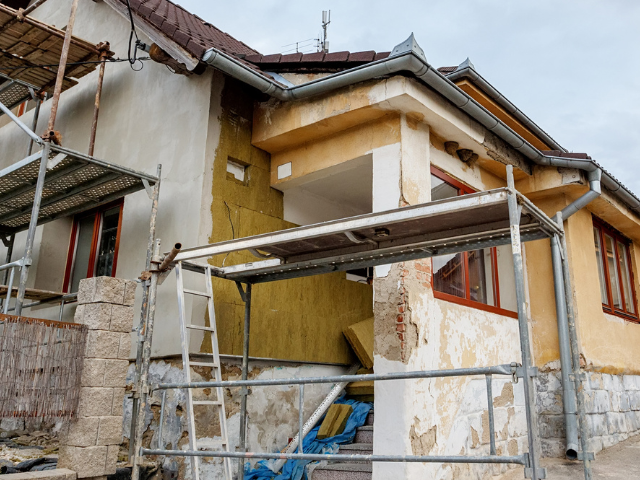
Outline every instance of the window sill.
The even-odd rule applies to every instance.
[[[489,305],[448,294],[433,290],[434,298],[469,307],[479,310],[512,318],[518,318],[517,312],[515,312]]]
[[[623,312],[617,311],[603,305],[603,312],[623,319],[633,323],[640,323],[640,319],[636,316],[631,315]]]

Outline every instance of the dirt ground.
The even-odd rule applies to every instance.
[[[640,435],[636,435],[619,444],[598,453],[592,465],[593,469],[593,480],[631,480],[640,479]],[[584,480],[584,475],[582,462],[571,462],[558,459],[543,459],[543,465],[547,470],[547,480]],[[524,478],[523,468],[508,471],[500,480],[519,480]]]

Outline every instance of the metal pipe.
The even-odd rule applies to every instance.
[[[7,315],[8,312],[10,301],[13,285],[14,278],[15,274],[15,268],[10,269],[10,273],[5,303],[3,306],[3,313]]]
[[[45,142],[37,135],[25,124],[7,107],[0,101],[0,110],[5,114],[21,129],[35,142],[41,145]]]
[[[218,450],[212,451],[201,450],[197,451],[149,449],[143,448],[142,453],[146,455],[181,456],[188,456],[222,458],[254,459],[258,458],[265,459],[295,459],[313,461],[353,462],[354,461],[371,463],[376,462],[427,463],[462,463],[473,464],[486,463],[527,465],[527,455],[507,456],[441,456],[363,455],[327,454],[297,454],[250,452],[230,452]]]
[[[252,285],[247,283],[243,299],[245,303],[244,326],[243,359],[242,357],[242,373],[241,377],[244,382],[248,377],[248,363],[250,343],[250,330],[251,308]],[[241,392],[240,430],[239,448],[241,452],[246,452],[247,415],[247,408],[248,390],[245,385]],[[242,480],[244,477],[244,469],[241,461],[239,472],[239,479]]]
[[[142,282],[142,297],[140,317],[138,325],[136,329],[138,339],[137,342],[135,375],[133,384],[132,401],[132,414],[130,430],[130,437],[129,456],[130,462],[134,455],[135,433],[137,421],[137,417],[139,413],[140,371],[142,362],[143,346],[143,336],[146,329],[146,324],[148,300],[149,281]],[[154,186],[149,226],[149,232],[145,267],[145,271],[149,272],[155,244],[156,226],[159,194],[161,182],[161,165],[157,165],[157,180]]]
[[[569,266],[568,253],[566,235],[561,235],[562,259],[565,289],[568,319],[569,335],[571,346],[573,369],[573,376],[574,388],[576,395],[578,411],[580,440],[582,449],[582,457],[585,480],[592,480],[592,472],[590,464],[591,460],[588,450],[589,429],[586,417],[585,396],[580,364],[580,351],[578,338],[576,329],[574,305],[573,304],[573,291]]]
[[[304,412],[304,384],[299,384],[299,424],[300,440],[298,443],[298,453],[304,453],[303,448],[304,434],[303,430],[304,424],[303,416]]]
[[[31,131],[34,132],[37,130],[37,124],[39,117],[42,101],[37,95],[35,99],[36,103],[34,110],[34,112]],[[28,144],[27,153],[27,157],[32,154],[33,145],[34,141],[30,138]]]
[[[33,4],[29,6],[25,9],[20,12],[23,16],[25,16],[29,14],[37,8],[47,1],[48,0],[36,0]]]
[[[69,19],[66,29],[58,68],[52,101],[50,115],[48,123],[46,136],[50,138],[54,132],[55,122],[59,103],[60,95],[62,91],[65,75],[66,67],[71,41],[72,33],[75,21],[76,13],[79,0],[73,0],[71,7]]]
[[[15,238],[15,234],[11,234],[8,240],[5,245],[7,249],[5,259],[5,264],[7,265],[11,263],[11,258],[12,258],[14,242]],[[6,284],[8,277],[8,267],[7,269],[3,269],[2,284]],[[0,298],[0,307],[2,304],[3,300]]]
[[[306,377],[242,380],[186,382],[176,382],[157,384],[152,385],[151,390],[169,389],[206,388],[226,387],[226,388],[258,386],[293,385],[308,384],[347,383],[359,381],[378,381],[435,378],[442,378],[493,374],[511,376],[521,372],[516,363],[485,367],[478,367],[438,370],[432,370],[401,372],[394,372],[383,374],[343,375],[319,377]]]
[[[140,393],[139,411],[144,412],[147,406],[149,391],[148,385],[149,367],[151,355],[151,345],[152,341],[156,307],[156,300],[159,272],[155,268],[151,275],[149,290],[146,329],[144,333],[143,343],[142,361],[140,371]],[[142,440],[142,434],[144,429],[145,419],[145,414],[138,414],[134,437],[135,441],[134,450],[134,455],[132,461],[132,480],[140,480],[140,471]],[[154,253],[151,260],[151,264],[160,264],[159,252],[160,242],[156,239],[154,247]]]
[[[158,268],[161,272],[167,270],[176,257],[180,251],[182,247],[182,243],[176,243],[170,252],[167,254],[165,256]]]
[[[490,441],[490,455],[496,455],[495,432],[494,414],[493,405],[492,380],[492,375],[485,375],[486,384],[487,388],[488,410],[489,427]]]
[[[589,188],[590,186],[590,190],[560,211],[561,219],[566,219],[583,208],[593,200],[601,195],[601,182],[602,172],[599,168],[588,172]]]
[[[105,67],[108,56],[108,51],[102,51],[100,58],[100,65],[94,105],[94,111],[90,135],[88,153],[89,156],[93,156],[94,152],[96,136],[102,90],[105,71]]]
[[[525,401],[526,418],[528,430],[529,462],[529,472],[531,480],[537,480],[546,477],[544,470],[538,466],[539,458],[538,433],[534,428],[537,427],[534,395],[535,391],[530,369],[531,363],[531,349],[529,337],[529,331],[524,274],[524,265],[519,227],[520,217],[513,173],[513,165],[507,165],[507,180],[509,192],[508,199],[509,217],[511,232],[512,251],[516,292],[523,375],[523,386]]]
[[[18,292],[15,305],[15,312],[17,316],[21,315],[22,311],[29,269],[32,261],[33,245],[34,245],[36,230],[43,191],[48,159],[49,160],[50,142],[45,142],[42,152],[38,175],[32,208],[31,215],[25,246],[25,251],[22,260],[23,264],[21,269]]]
[[[563,406],[565,421],[565,431],[566,442],[565,451],[567,459],[576,460],[578,453],[578,433],[575,394],[573,383],[570,378],[570,372],[572,372],[571,354],[567,316],[567,311],[559,236],[555,234],[551,239],[551,251],[556,309],[558,334],[560,350],[560,358]]]
[[[165,409],[166,399],[166,395],[167,391],[165,389],[162,393],[161,407],[159,424],[158,439],[157,443],[158,447],[158,448],[162,448],[163,444],[162,442],[163,436],[163,429]]]

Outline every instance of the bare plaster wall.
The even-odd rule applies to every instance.
[[[215,146],[215,128],[207,130],[213,73],[210,69],[202,75],[187,77],[173,74],[163,65],[146,60],[142,71],[134,72],[127,62],[108,64],[106,68],[95,153],[97,158],[153,174],[158,163],[163,164],[157,233],[165,252],[175,242],[182,242],[186,246],[198,245],[208,234],[204,227],[208,224],[200,212],[208,210],[210,203],[210,189],[203,191],[208,177],[205,173],[205,147],[208,137]],[[141,191],[126,197],[117,272],[118,277],[135,279],[144,268],[151,203],[145,192]],[[83,152],[87,151],[97,77],[97,71],[81,79],[78,85],[62,94],[56,125],[63,135],[63,146]],[[69,242],[68,220],[61,220],[38,228],[34,265],[29,284],[59,290],[62,284]],[[104,2],[80,2],[73,34],[92,42],[109,41],[117,57],[125,59],[130,25]],[[171,275],[159,290],[157,327],[153,345],[153,355],[179,353],[175,283]],[[4,167],[22,159],[26,151],[26,136],[12,124],[0,128],[0,165]],[[34,11],[34,16],[60,28],[66,26],[71,0],[50,0]],[[58,308],[54,307],[30,312],[34,316],[58,319]],[[43,105],[36,133],[41,133],[48,119],[50,101]],[[23,233],[16,241],[14,260],[23,254]],[[65,308],[65,319],[72,321],[74,307]],[[30,125],[32,111],[21,118]],[[222,75],[215,75],[216,82],[221,81]],[[147,40],[140,31],[141,40]],[[0,256],[5,257],[3,247]]]

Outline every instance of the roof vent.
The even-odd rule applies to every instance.
[[[390,56],[398,55],[410,52],[412,52],[426,62],[427,60],[423,50],[418,44],[415,39],[413,32],[408,39],[394,47],[392,51]]]
[[[468,56],[465,61],[464,61],[459,65],[458,66],[455,71],[459,71],[468,68],[475,70],[475,68],[473,64],[470,60]]]

